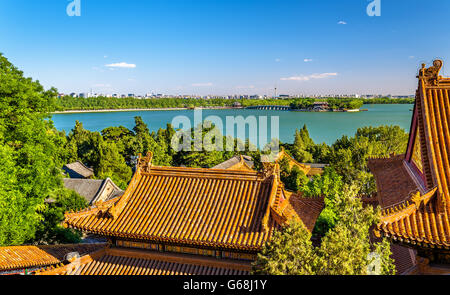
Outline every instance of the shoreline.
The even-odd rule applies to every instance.
[[[164,108],[140,108],[132,109],[134,108],[118,109],[107,109],[85,110],[77,110],[55,111],[50,114],[69,114],[92,113],[100,113],[121,112],[125,112],[148,111],[169,111],[192,110],[214,110],[237,109],[247,109],[247,107],[217,106],[213,106],[209,107],[197,107],[193,109],[184,107]],[[357,110],[340,110],[334,112],[360,112],[369,111],[366,109],[361,109]],[[329,111],[315,111],[297,110],[291,109],[290,112],[331,112]]]

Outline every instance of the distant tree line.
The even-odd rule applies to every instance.
[[[84,110],[119,109],[148,109],[171,108],[219,107],[232,107],[238,104],[243,107],[262,105],[273,105],[290,106],[295,109],[305,109],[312,108],[315,101],[327,101],[330,107],[336,109],[358,109],[364,104],[380,104],[413,103],[414,99],[391,99],[387,98],[371,99],[332,98],[322,99],[307,98],[295,99],[291,98],[287,99],[229,99],[215,98],[207,99],[185,98],[152,98],[148,99],[100,97],[94,98],[76,98],[69,96],[65,96],[56,100],[56,111]]]
[[[415,100],[415,98],[398,98],[392,99],[394,98],[383,97],[385,98],[378,98],[368,99],[364,100],[364,104],[414,104]]]

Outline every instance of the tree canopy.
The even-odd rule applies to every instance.
[[[335,227],[328,232],[322,240],[320,246],[312,246],[311,235],[301,223],[292,223],[281,231],[276,231],[271,239],[263,248],[257,259],[253,264],[253,273],[269,275],[342,275],[391,274],[395,274],[395,267],[391,258],[390,245],[388,241],[384,239],[381,243],[370,244],[369,229],[379,218],[380,213],[369,206],[364,207],[361,201],[356,195],[355,188],[347,187],[337,195],[336,205],[338,209],[338,221]]]
[[[46,211],[45,199],[56,191],[62,189],[62,182],[61,169],[65,152],[61,148],[62,136],[54,127],[52,122],[49,118],[49,113],[55,109],[56,89],[46,91],[39,82],[23,76],[23,73],[10,63],[4,56],[0,54],[0,165],[3,169],[0,169],[0,245],[22,244],[27,241],[33,241],[39,224],[45,221],[42,213]]]

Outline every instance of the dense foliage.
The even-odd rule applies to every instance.
[[[318,247],[312,246],[311,235],[301,224],[293,223],[281,231],[276,231],[270,241],[266,244],[253,265],[253,273],[258,274],[281,275],[355,275],[378,274],[395,274],[395,268],[391,255],[389,242],[385,240],[379,243],[371,244],[369,237],[369,229],[379,219],[380,213],[369,206],[364,207],[361,201],[357,196],[355,188],[347,187],[337,195],[336,203],[338,218],[336,226],[327,233]]]
[[[376,98],[368,99],[364,100],[364,103],[367,104],[414,104],[415,100],[415,98],[397,98],[393,99],[391,98],[386,97],[382,98]]]
[[[309,109],[313,107],[315,100],[312,98],[302,98],[294,100],[290,103],[290,107],[293,109]]]
[[[328,108],[341,110],[342,109],[360,109],[363,105],[364,101],[360,99],[341,99],[331,98],[327,100],[329,106],[330,107]]]
[[[184,98],[152,98],[148,99],[126,98],[110,98],[106,97],[88,98],[74,98],[66,95],[65,97],[59,98],[57,102],[58,110],[62,111],[67,110],[87,110],[110,109],[148,109],[171,108],[183,108],[206,107],[233,107],[234,103],[239,103],[244,107],[264,104],[265,105],[289,105],[290,101],[289,100],[267,99],[263,100],[255,99],[224,99],[216,98],[206,99]]]
[[[0,168],[0,220],[0,245],[21,244],[25,242],[32,242],[40,239],[36,234],[36,229],[45,222],[46,210],[45,199],[56,192],[63,192],[61,169],[63,162],[63,151],[61,147],[62,136],[54,127],[52,122],[48,119],[49,113],[55,110],[56,89],[45,91],[38,81],[27,78],[0,53]]]
[[[81,161],[94,169],[95,178],[103,179],[109,177],[120,187],[125,188],[132,177],[132,170],[136,163],[136,156],[140,154],[144,155],[150,152],[154,153],[153,164],[159,166],[181,166],[203,168],[210,168],[223,162],[236,155],[245,154],[253,157],[257,162],[260,157],[260,151],[249,152],[249,142],[244,143],[237,139],[233,139],[234,146],[233,151],[226,151],[226,139],[214,125],[203,126],[200,138],[202,143],[208,142],[204,138],[214,135],[209,139],[213,145],[221,143],[222,151],[203,149],[196,151],[194,147],[196,143],[193,139],[190,143],[190,151],[181,150],[177,153],[172,147],[172,138],[176,132],[169,123],[165,129],[160,129],[156,132],[150,132],[148,127],[143,121],[141,117],[136,117],[133,131],[122,126],[106,128],[100,132],[91,132],[84,129],[82,123],[77,121],[74,128],[67,137],[64,146],[67,153],[66,162]],[[200,126],[185,132],[189,138],[195,138],[194,133],[199,131]],[[244,152],[236,152],[238,144],[246,148]],[[179,136],[181,142],[183,137]]]
[[[367,166],[368,158],[373,157],[384,157],[393,154],[400,154],[405,152],[409,135],[401,128],[396,126],[365,127],[358,129],[354,137],[343,136],[331,146],[324,144],[316,144],[310,137],[306,125],[300,130],[296,130],[294,144],[283,144],[285,151],[300,163],[324,163],[329,164],[324,173],[313,177],[309,181],[305,181],[305,175],[299,171],[293,171],[282,160],[280,167],[282,171],[281,177],[287,188],[294,191],[302,191],[306,197],[318,197],[323,196],[325,200],[325,207],[318,219],[314,231],[315,236],[323,237],[328,231],[334,227],[337,221],[336,196],[345,186],[355,185],[358,189],[358,196],[372,196],[376,191],[375,181]]]

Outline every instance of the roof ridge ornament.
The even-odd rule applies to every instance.
[[[439,80],[444,79],[439,74],[440,71],[443,66],[443,61],[439,59],[433,61],[433,66],[426,68],[426,63],[422,64],[422,68],[419,71],[419,73],[418,78],[424,81],[425,84],[431,86],[438,86],[438,84]]]
[[[152,165],[153,153],[150,151],[148,151],[146,156],[143,157],[142,154],[139,154],[138,157],[137,171],[144,172],[150,172]]]

